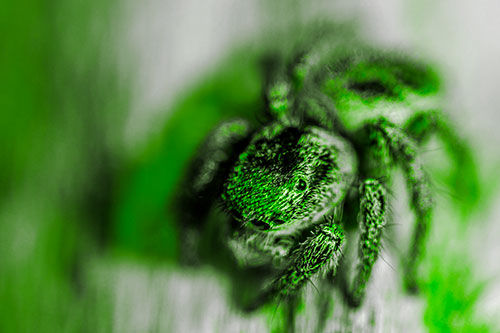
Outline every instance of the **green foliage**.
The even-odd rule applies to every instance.
[[[106,41],[109,21],[95,19],[95,12],[107,18],[114,1],[4,1],[0,3],[0,30],[2,49],[0,53],[0,146],[0,181],[2,185],[0,224],[0,332],[22,332],[87,331],[106,330],[110,321],[110,306],[102,306],[109,298],[103,294],[98,300],[94,289],[85,281],[85,297],[81,297],[82,280],[86,279],[88,271],[79,264],[88,260],[95,251],[101,231],[94,228],[98,222],[93,217],[106,215],[97,204],[88,209],[88,195],[95,187],[104,163],[102,158],[106,139],[103,133],[116,134],[106,121],[111,120],[119,127],[118,114],[126,104],[116,86],[115,67],[103,56],[101,42]],[[110,189],[105,182],[99,182],[100,189],[95,197],[105,196]],[[98,70],[98,65],[107,64],[106,70]]]
[[[478,281],[473,271],[473,265],[466,260],[461,256],[456,254],[450,257],[449,255],[444,257],[436,256],[432,257],[430,273],[428,277],[428,281],[425,285],[425,293],[427,297],[427,305],[423,320],[431,332],[490,332],[492,327],[490,323],[480,318],[476,312],[476,304],[486,285],[486,281]]]

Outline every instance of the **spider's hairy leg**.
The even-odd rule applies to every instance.
[[[368,125],[367,128],[362,130],[362,134],[363,140],[367,141],[369,146],[365,154],[362,155],[362,159],[360,165],[361,173],[371,178],[383,178],[387,176],[387,170],[389,170],[393,163],[389,145],[384,135],[380,131],[374,130]]]
[[[182,261],[187,262],[196,261],[194,253],[198,242],[200,225],[204,222],[211,207],[215,200],[219,196],[229,165],[241,149],[241,145],[245,143],[246,138],[250,135],[250,126],[245,120],[235,119],[220,124],[212,131],[201,145],[197,155],[192,161],[183,187],[184,191],[180,196],[178,203],[181,232],[180,251]]]
[[[285,65],[278,55],[273,55],[265,58],[262,62],[265,82],[264,87],[264,95],[266,100],[268,116],[272,119],[277,119],[283,122],[288,122],[293,102],[292,86],[286,71]]]
[[[345,131],[339,120],[333,103],[328,96],[323,93],[320,87],[321,76],[325,75],[325,71],[319,71],[320,67],[325,65],[325,59],[330,59],[329,52],[332,52],[332,45],[325,40],[319,46],[312,47],[306,51],[300,52],[293,62],[289,66],[288,72],[290,73],[291,80],[296,97],[295,106],[303,122],[315,124],[328,129],[341,133]],[[321,75],[317,75],[318,71]]]
[[[405,286],[409,291],[417,291],[417,284],[416,277],[418,260],[422,256],[424,249],[424,244],[432,218],[433,204],[433,199],[428,179],[417,157],[417,150],[416,143],[410,138],[400,129],[394,125],[384,120],[379,120],[372,128],[381,133],[387,141],[392,154],[401,166],[405,174],[408,189],[411,195],[411,205],[416,215],[416,223],[414,233],[407,260],[405,264]]]
[[[255,303],[251,305],[250,309],[254,309],[267,302],[273,299],[280,301],[285,299],[289,299],[296,296],[299,290],[312,278],[322,274],[335,274],[338,262],[342,254],[342,250],[344,242],[344,233],[340,226],[332,223],[328,223],[319,226],[313,231],[311,236],[309,237],[294,250],[288,266],[258,298]]]
[[[446,151],[450,159],[453,161],[454,169],[450,176],[450,185],[457,195],[456,196],[462,209],[462,213],[467,214],[474,205],[478,202],[480,195],[480,189],[477,169],[474,156],[470,146],[466,143],[454,129],[444,115],[440,112],[432,110],[416,113],[405,125],[406,132],[418,142],[423,142],[435,133],[444,145]]]
[[[358,253],[359,261],[356,269],[356,273],[350,294],[348,296],[348,301],[351,306],[359,306],[364,298],[367,283],[370,277],[373,266],[377,259],[380,251],[382,230],[386,223],[387,209],[387,196],[385,187],[379,181],[372,179],[366,179],[360,186],[360,209],[358,215],[360,233]]]

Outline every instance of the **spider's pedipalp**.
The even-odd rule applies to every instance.
[[[258,302],[259,305],[268,301],[274,298],[283,299],[287,299],[295,296],[300,289],[312,278],[320,274],[334,274],[342,253],[342,249],[344,242],[344,233],[342,229],[339,225],[332,223],[319,225],[304,242],[299,244],[292,254],[292,257],[288,266],[274,281],[268,289],[259,297]]]

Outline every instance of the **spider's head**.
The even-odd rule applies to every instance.
[[[356,167],[356,161],[352,150],[348,143],[341,138],[330,134],[319,128],[310,126],[305,128],[287,127],[281,124],[271,124],[256,134],[244,152],[240,156],[224,185],[222,200],[224,205],[237,221],[261,230],[273,230],[289,224],[310,221],[319,218],[342,200],[348,187],[352,181],[353,173]]]

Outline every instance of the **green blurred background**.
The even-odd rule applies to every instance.
[[[273,320],[274,307],[251,315],[242,315],[228,300],[229,279],[209,266],[183,270],[176,265],[177,238],[172,203],[188,161],[207,132],[220,120],[243,115],[256,122],[254,114],[262,105],[258,57],[269,45],[280,46],[278,35],[320,20],[354,21],[367,39],[382,46],[414,50],[440,66],[446,86],[450,116],[476,153],[482,192],[477,204],[472,206],[466,193],[457,199],[445,186],[448,165],[438,142],[431,141],[422,152],[436,187],[438,207],[424,265],[422,292],[417,298],[404,294],[400,288],[398,256],[404,245],[389,247],[375,271],[370,293],[362,309],[352,312],[339,302],[334,305],[327,327],[332,330],[362,330],[375,317],[374,331],[498,331],[500,327],[500,246],[499,147],[500,64],[500,28],[495,15],[500,8],[494,1],[464,2],[314,1],[306,5],[296,1],[278,1],[270,5],[258,0],[240,3],[227,0],[193,1],[45,0],[28,0],[21,2],[5,1],[0,4],[0,332],[114,331],[118,332],[253,331],[281,330],[279,320]],[[396,232],[403,245],[412,220],[405,195],[395,197]],[[314,301],[307,298],[298,318],[298,331],[306,331],[314,325]],[[404,187],[400,174],[395,185],[395,194]]]

